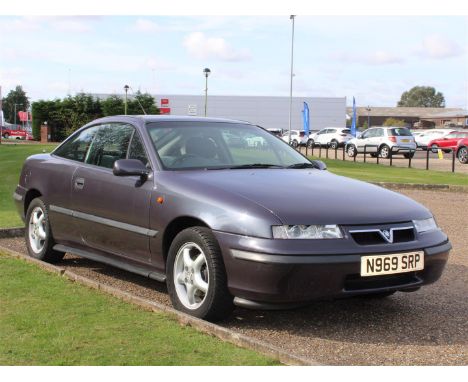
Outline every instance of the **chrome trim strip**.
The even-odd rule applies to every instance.
[[[101,217],[72,210],[54,205],[50,205],[49,208],[52,211],[56,212],[81,219],[93,222],[128,231],[133,232],[147,236],[152,237],[156,236],[158,231],[145,228]]]

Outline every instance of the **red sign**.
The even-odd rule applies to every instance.
[[[161,105],[169,105],[169,99],[164,99],[166,98],[162,99],[161,100]]]
[[[161,107],[160,110],[160,114],[170,114],[171,110],[171,108],[165,107]]]
[[[22,122],[27,122],[29,118],[29,113],[24,111],[20,111],[18,112],[19,120]]]

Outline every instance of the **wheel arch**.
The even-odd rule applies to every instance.
[[[24,197],[24,215],[25,217],[30,204],[35,198],[43,196],[42,195],[42,193],[38,190],[34,188],[29,190],[28,190]]]

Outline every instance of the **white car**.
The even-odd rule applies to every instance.
[[[353,138],[346,143],[345,149],[349,157],[353,157],[365,151],[374,157],[378,155],[383,158],[388,158],[393,153],[398,153],[403,154],[405,158],[413,157],[417,147],[414,138],[409,129],[401,127],[373,127],[364,131],[359,138]]]
[[[427,148],[429,142],[435,139],[441,139],[455,131],[452,129],[433,129],[431,130],[427,130],[422,133],[415,136],[415,140],[418,147]]]
[[[326,145],[333,149],[346,144],[349,140],[354,138],[349,128],[330,127],[323,129],[314,134],[310,135],[307,143],[308,147],[312,147],[313,144]]]
[[[302,130],[291,130],[291,140],[289,140],[289,131],[285,131],[283,135],[282,134],[281,139],[287,143],[290,143],[291,146],[295,148],[300,145],[306,145],[307,143],[307,136],[306,136],[304,131]]]

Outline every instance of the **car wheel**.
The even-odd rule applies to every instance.
[[[413,152],[411,153],[406,153],[404,154],[404,158],[409,159],[414,157],[415,153]]]
[[[357,155],[357,151],[355,146],[353,145],[349,145],[346,150],[348,156],[353,158],[354,157]]]
[[[468,148],[466,147],[463,147],[459,148],[457,155],[459,162],[464,164],[468,164]]]
[[[379,150],[379,156],[385,159],[389,157],[390,155],[390,147],[386,145],[382,145]]]
[[[64,257],[65,253],[53,250],[55,243],[49,221],[48,210],[42,199],[37,198],[31,201],[26,214],[26,219],[25,236],[28,252],[31,257],[44,261],[53,263],[59,261]]]
[[[434,144],[432,145],[431,146],[431,150],[433,153],[437,153],[438,151],[438,147],[439,149],[438,145]]]
[[[330,148],[335,149],[338,147],[338,142],[335,140],[334,140],[330,142]]]
[[[170,247],[167,262],[167,286],[173,306],[179,310],[199,318],[211,321],[216,321],[226,318],[233,309],[233,298],[227,287],[227,278],[220,248],[211,230],[204,227],[193,227],[181,231],[175,238]]]
[[[9,134],[7,133],[5,133],[4,136],[5,139],[8,139],[9,138]]]
[[[298,144],[297,140],[293,140],[291,141],[291,145],[293,148],[297,148]]]
[[[314,140],[313,139],[309,139],[307,143],[307,147],[309,148],[313,148],[314,144]]]

